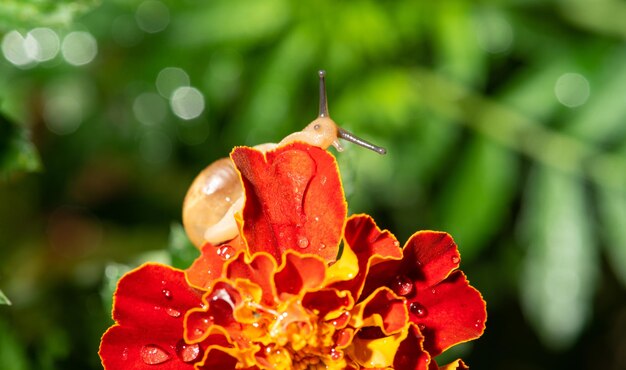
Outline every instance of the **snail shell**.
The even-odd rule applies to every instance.
[[[194,245],[200,247],[207,242],[216,245],[235,238],[238,234],[238,230],[234,215],[242,209],[244,201],[243,189],[240,182],[239,175],[230,158],[221,158],[206,167],[194,180],[188,191],[183,204],[183,224],[186,232]],[[277,144],[269,143],[255,146],[255,148],[264,152],[271,150],[278,146],[298,141],[325,149],[332,145],[339,151],[344,150],[338,139],[343,139],[372,150],[380,154],[385,154],[386,150],[357,137],[340,127],[329,117],[326,97],[325,80],[325,71],[319,71],[320,85],[320,105],[318,117],[301,131],[290,134]]]

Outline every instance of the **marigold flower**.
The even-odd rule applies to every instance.
[[[244,209],[238,217],[240,236],[220,246],[205,245],[199,258],[185,272],[161,265],[147,263],[120,279],[115,295],[113,317],[117,322],[103,336],[99,353],[106,369],[193,369],[468,369],[461,359],[439,368],[433,358],[453,345],[477,338],[483,333],[486,317],[485,302],[459,269],[460,258],[457,247],[449,234],[424,230],[414,234],[403,247],[390,232],[380,230],[369,215],[356,215],[346,218],[347,209],[335,160],[327,151],[300,143],[294,143],[264,154],[251,148],[237,147],[230,156],[240,172],[246,198]]]

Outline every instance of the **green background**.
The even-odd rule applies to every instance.
[[[306,125],[317,115],[317,69],[326,69],[331,116],[343,127],[389,150],[385,157],[349,144],[337,156],[351,213],[368,213],[403,241],[419,229],[448,230],[460,246],[463,269],[488,302],[487,330],[481,339],[452,349],[440,363],[461,355],[473,369],[626,369],[626,2],[619,0],[384,1],[188,0],[103,1],[5,0],[0,5],[0,206],[0,369],[98,369],[98,340],[110,323],[111,295],[119,275],[145,260],[161,261],[185,268],[195,255],[180,228],[180,210],[185,192],[196,174],[215,159],[226,156],[233,146],[275,142]],[[174,100],[173,89],[187,84],[201,101]]]

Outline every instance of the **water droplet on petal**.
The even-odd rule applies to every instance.
[[[478,330],[481,326],[482,322],[479,318],[474,325]]]
[[[200,348],[198,344],[187,344],[182,338],[177,344],[176,348],[176,352],[180,359],[185,362],[192,362],[198,358],[200,352]]]
[[[436,289],[433,288],[431,291],[432,294],[436,294]]]
[[[351,330],[343,329],[342,329],[335,334],[335,336],[334,340],[336,345],[343,346],[347,345],[350,341],[351,337]]]
[[[327,246],[323,243],[320,243],[319,248],[320,249],[325,249],[326,247]]]
[[[414,285],[412,281],[405,275],[397,275],[391,283],[391,287],[394,292],[395,293],[400,296],[407,296],[412,293],[414,289]]]
[[[326,176],[322,176],[320,180],[321,185],[325,185],[326,181],[327,181],[327,177]]]
[[[219,247],[217,251],[217,255],[219,256],[224,260],[228,260],[232,258],[234,256],[235,252],[234,248],[228,245],[224,245],[220,247]]]
[[[426,328],[427,327],[423,324],[418,324],[418,327],[421,332],[423,332]]]
[[[423,317],[427,316],[428,313],[426,308],[419,303],[417,302],[414,302],[410,303],[409,308],[410,312],[419,317]]]
[[[395,240],[393,243],[394,246],[396,247],[400,247],[400,245],[399,241]]]
[[[171,308],[166,308],[166,313],[172,317],[176,318],[181,316],[181,312],[175,309]]]
[[[330,355],[331,359],[336,361],[340,360],[343,356],[343,354],[341,350],[337,350],[337,349],[333,347],[330,351]]]
[[[304,249],[308,247],[309,243],[308,239],[306,237],[302,236],[298,238],[298,246],[302,249]]]
[[[166,299],[171,300],[172,298],[172,294],[170,290],[164,289],[162,291],[163,296],[164,295]]]
[[[455,255],[451,257],[451,260],[453,264],[458,264],[460,260],[461,259],[457,256]]]
[[[129,349],[128,347],[124,347],[124,348],[121,355],[122,359],[122,360],[126,360],[128,359],[128,355]]]
[[[140,354],[142,359],[145,363],[149,365],[153,365],[160,364],[170,359],[170,355],[168,353],[158,346],[153,344],[149,344],[142,347]]]
[[[315,216],[314,219],[314,221],[319,222],[320,220],[321,219],[317,216]]]

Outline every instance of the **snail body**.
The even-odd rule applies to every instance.
[[[230,158],[221,158],[209,165],[195,178],[186,195],[183,205],[183,224],[186,232],[193,244],[200,248],[206,242],[216,245],[235,238],[238,234],[238,230],[234,215],[243,208],[244,200],[243,189],[237,172]],[[303,130],[288,135],[277,144],[269,143],[254,146],[260,151],[265,152],[286,144],[297,141],[302,142],[325,149],[332,145],[339,151],[344,150],[338,139],[343,139],[372,150],[380,154],[385,154],[386,150],[359,138],[341,128],[329,117],[326,96],[324,71],[320,71],[320,107],[318,117],[306,126]]]

